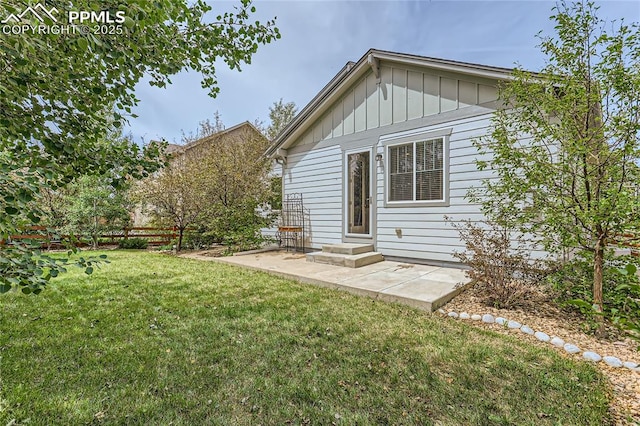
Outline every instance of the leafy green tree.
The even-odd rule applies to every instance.
[[[136,201],[140,203],[156,223],[174,226],[178,232],[177,251],[182,249],[184,235],[187,228],[194,224],[203,214],[208,204],[205,186],[207,182],[207,172],[202,166],[202,158],[192,152],[174,154],[173,158],[165,168],[156,174],[139,182],[134,189]]]
[[[82,236],[91,240],[93,248],[97,248],[100,235],[108,231],[121,230],[130,224],[130,204],[127,198],[127,186],[113,187],[110,177],[91,175],[85,175],[72,182],[66,192],[67,207],[65,209],[65,217],[68,223],[62,230],[77,237]]]
[[[258,207],[269,199],[269,183],[270,161],[262,155],[268,144],[267,139],[254,127],[249,124],[225,131],[219,118],[215,127],[208,120],[201,122],[197,131],[183,138],[184,145],[172,154],[168,166],[153,176],[146,179],[138,186],[136,199],[146,206],[146,210],[157,223],[168,223],[177,228],[179,235],[177,250],[181,250],[185,231],[192,226],[197,227],[200,234],[231,246],[248,247],[261,242],[260,228],[268,225],[270,218],[259,215]],[[194,134],[202,137],[194,139]]]
[[[297,112],[297,107],[294,102],[283,103],[283,98],[276,102],[269,109],[269,114],[270,124],[267,129],[266,133],[269,140],[273,141],[276,137],[291,121],[295,116]]]
[[[268,201],[271,195],[270,181],[271,161],[263,155],[270,142],[254,127],[246,126],[232,133],[222,133],[218,136],[214,135],[207,151],[201,154],[202,167],[206,172],[206,181],[204,185],[208,202],[202,225],[206,228],[208,233],[228,246],[243,249],[255,246],[262,242],[260,228],[268,226],[272,220],[271,216],[263,217],[259,212],[259,207]]]
[[[484,213],[501,223],[515,226],[527,235],[538,236],[537,242],[553,253],[568,252],[574,254],[581,250],[591,253],[593,261],[593,309],[599,314],[603,307],[603,268],[607,246],[617,234],[640,225],[640,199],[637,193],[640,177],[638,166],[640,157],[640,36],[637,23],[627,25],[623,22],[607,25],[596,16],[597,10],[593,3],[576,2],[568,5],[563,2],[553,10],[557,33],[555,37],[541,37],[541,51],[549,58],[541,73],[535,74],[521,70],[514,71],[514,78],[502,87],[501,98],[507,106],[495,115],[491,135],[477,142],[477,147],[491,161],[477,161],[480,169],[491,167],[499,179],[489,179],[484,182],[484,191],[476,191],[475,198],[483,203]]]
[[[203,74],[202,86],[213,96],[219,91],[216,78],[216,60],[222,60],[232,69],[239,69],[243,63],[249,63],[260,44],[269,43],[280,36],[273,20],[261,23],[250,18],[255,9],[250,0],[244,0],[231,12],[219,12],[213,21],[205,16],[213,8],[203,1],[143,0],[79,0],[75,1],[47,1],[47,7],[56,7],[57,24],[65,25],[70,11],[95,11],[124,12],[126,19],[120,27],[121,34],[98,34],[92,24],[87,27],[74,26],[76,31],[39,33],[26,31],[4,34],[0,38],[0,165],[0,210],[0,239],[6,240],[24,224],[38,223],[41,215],[37,200],[42,188],[60,188],[77,176],[88,174],[99,175],[115,169],[114,186],[128,178],[141,178],[158,169],[162,147],[154,144],[141,148],[134,143],[100,144],[110,125],[120,127],[137,103],[133,88],[145,77],[151,85],[163,87],[170,83],[170,77],[183,69],[192,69]],[[24,292],[39,292],[67,260],[53,260],[30,248],[16,243],[3,245],[0,251],[0,293],[21,285]],[[20,15],[27,3],[21,1],[7,0],[0,3],[0,16]],[[23,23],[40,25],[35,16],[25,14]],[[115,113],[105,113],[104,105],[115,105]],[[85,258],[80,258],[78,263],[91,269]]]
[[[269,114],[270,124],[266,130],[266,134],[269,140],[273,142],[278,135],[293,119],[297,113],[297,107],[294,102],[283,103],[282,98],[273,104],[269,109]],[[282,205],[282,177],[278,175],[273,175],[270,179],[270,196],[267,203],[271,209],[280,210]]]

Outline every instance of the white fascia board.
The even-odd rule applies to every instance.
[[[452,61],[429,59],[431,58],[414,58],[400,54],[392,54],[376,52],[371,54],[378,59],[384,61],[429,68],[432,69],[487,78],[489,79],[500,80],[512,79],[511,70],[473,64],[456,63]]]

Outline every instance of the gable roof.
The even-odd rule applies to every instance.
[[[370,49],[356,62],[348,62],[333,78],[296,116],[280,133],[267,150],[265,155],[273,157],[278,155],[278,150],[288,148],[298,137],[302,135],[309,125],[322,116],[331,105],[341,97],[350,87],[354,83],[372,68],[375,73],[380,61],[392,62],[401,64],[418,66],[435,70],[453,72],[473,76],[499,80],[510,79],[513,69],[476,64],[380,50]]]
[[[203,144],[207,143],[241,129],[245,126],[250,131],[261,137],[266,139],[266,136],[251,123],[248,120],[231,127],[188,143],[184,145],[169,144],[167,151],[169,153],[184,153]]]

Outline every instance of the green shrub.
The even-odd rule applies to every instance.
[[[174,249],[175,247],[175,243],[170,243],[165,245],[161,245],[156,247],[156,250],[161,251],[170,251]]]
[[[123,239],[118,242],[118,247],[122,249],[146,249],[148,246],[148,240],[141,238],[130,238],[128,239]]]
[[[254,207],[250,206],[245,208],[229,209],[219,213],[209,224],[209,231],[204,233],[204,236],[208,236],[221,243],[227,247],[227,253],[249,250],[261,247],[267,238],[262,235],[261,228],[267,227],[273,222],[273,218],[269,215],[264,217],[257,213]]]
[[[630,256],[614,257],[608,252],[603,274],[603,299],[604,303],[602,315],[610,322],[636,339],[640,339],[640,280],[637,274],[637,270],[640,265],[640,259]],[[593,254],[585,252],[577,256],[548,278],[549,282],[558,293],[558,299],[561,304],[578,311],[587,318],[587,324],[592,328],[596,327],[596,318],[597,312],[592,308],[593,292]]]
[[[209,248],[214,244],[219,242],[217,238],[207,233],[205,229],[201,229],[197,231],[188,231],[184,233],[182,244],[182,249],[200,250]]]

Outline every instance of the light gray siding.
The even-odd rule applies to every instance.
[[[416,132],[421,135],[449,130],[445,143],[449,160],[448,202],[429,206],[388,206],[385,199],[385,171],[382,163],[376,163],[372,190],[375,195],[372,226],[374,243],[377,250],[388,256],[411,258],[439,262],[456,262],[451,253],[464,248],[454,228],[443,220],[445,215],[456,221],[468,219],[476,221],[483,219],[479,206],[471,204],[464,198],[470,186],[478,186],[481,179],[491,176],[491,172],[479,172],[474,164],[478,154],[471,141],[487,133],[497,94],[494,82],[481,79],[384,64],[380,68],[379,81],[371,71],[356,82],[320,119],[308,126],[306,131],[287,151],[287,163],[283,181],[285,193],[302,193],[310,215],[309,225],[307,229],[308,245],[318,250],[324,244],[344,242],[343,188],[344,184],[343,166],[345,149],[374,147],[374,153],[385,154],[383,139],[391,134]]]
[[[309,210],[309,220],[305,229],[305,244],[313,248],[321,248],[321,244],[341,243],[342,207],[342,174],[341,151],[339,146],[332,146],[326,148],[288,155],[286,169],[283,179],[285,194],[296,193],[303,193],[304,207]]]
[[[451,133],[446,143],[449,155],[449,204],[444,206],[393,206],[385,205],[385,174],[381,172],[377,174],[376,192],[377,191],[376,249],[388,256],[412,258],[441,262],[456,262],[452,255],[453,251],[462,251],[465,247],[460,240],[457,231],[449,224],[445,222],[444,217],[449,216],[453,222],[469,219],[475,221],[483,219],[479,205],[470,204],[464,197],[471,186],[479,186],[481,180],[493,176],[489,170],[481,172],[476,169],[475,161],[478,157],[477,151],[472,145],[472,140],[486,134],[490,121],[490,113],[480,116],[448,122],[421,129],[425,134],[451,129]],[[378,143],[377,152],[384,155],[384,148]]]

